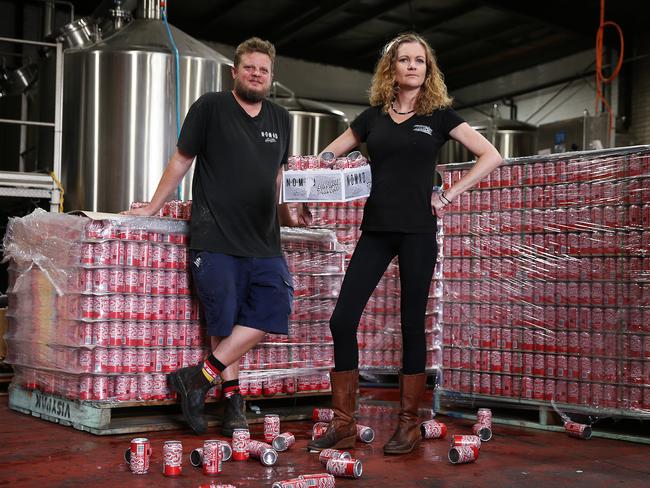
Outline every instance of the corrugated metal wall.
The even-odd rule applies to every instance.
[[[650,57],[646,57],[641,59],[633,64],[632,83],[632,93],[630,94],[632,98],[630,118],[631,122],[630,127],[631,143],[636,144],[650,144]],[[635,43],[636,47],[636,52],[640,54],[650,53],[650,33],[645,33],[637,38]]]

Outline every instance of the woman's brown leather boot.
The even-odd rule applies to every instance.
[[[334,411],[334,418],[321,438],[310,441],[307,446],[309,450],[318,451],[329,448],[338,449],[348,449],[353,448],[357,436],[356,423],[354,416],[355,405],[359,378],[358,369],[348,371],[338,372],[331,370],[330,375],[332,394],[332,407]]]
[[[426,385],[426,373],[407,375],[400,372],[399,376],[401,401],[400,402],[399,422],[396,430],[391,438],[384,447],[384,454],[404,454],[412,451],[421,439],[421,433],[419,428],[418,405],[424,393]]]

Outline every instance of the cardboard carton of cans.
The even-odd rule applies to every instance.
[[[332,163],[327,163],[315,156],[291,156],[289,160],[288,169],[282,171],[282,201],[287,202],[345,202],[367,197],[370,193],[372,175],[369,166],[362,157],[353,161],[346,158],[341,158]]]

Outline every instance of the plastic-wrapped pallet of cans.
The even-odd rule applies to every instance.
[[[14,382],[22,387],[77,400],[110,401],[151,401],[171,399],[165,376],[178,368],[201,363],[210,345],[200,321],[199,304],[193,293],[187,262],[188,223],[182,218],[152,218],[107,214],[62,215],[37,211],[27,217],[11,219],[4,242],[5,256],[10,262],[10,275],[7,343],[8,347],[7,362],[14,366],[16,373]],[[291,270],[307,284],[296,296],[289,337],[270,335],[241,359],[242,392],[250,396],[292,395],[298,392],[329,391],[328,371],[332,362],[332,344],[327,323],[342,280],[345,253],[338,244],[334,233],[326,230],[282,229],[282,242]],[[218,396],[220,391],[215,387],[208,394]],[[183,204],[184,212],[190,212],[191,205]]]
[[[638,147],[509,159],[486,180],[454,201],[443,221],[443,338],[444,389],[470,394],[523,399],[615,413],[650,414],[650,145]],[[439,168],[447,188],[468,170],[468,164],[450,164]]]

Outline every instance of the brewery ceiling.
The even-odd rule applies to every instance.
[[[600,16],[600,0],[258,0],[168,0],[168,16],[171,23],[196,38],[233,45],[254,34],[275,42],[279,55],[371,72],[385,42],[399,33],[412,29],[424,36],[434,48],[449,87],[455,89],[566,56],[593,47]],[[650,13],[647,0],[609,0],[606,4],[605,19],[617,22],[625,32],[626,53],[634,53],[634,38],[650,25]],[[112,0],[72,1],[80,16],[97,13],[113,4]],[[617,48],[619,42],[614,29],[608,29],[605,42]],[[126,6],[134,5],[136,0],[126,0]]]

